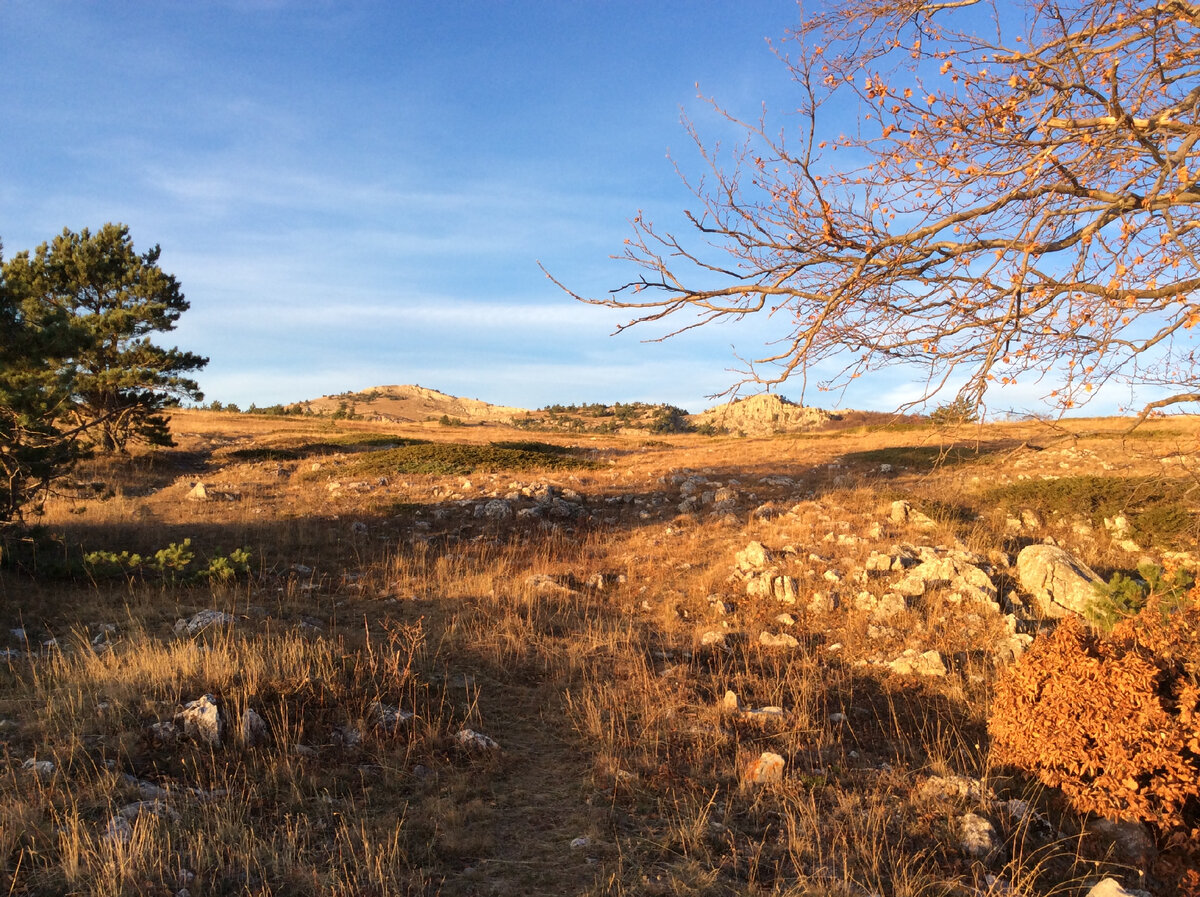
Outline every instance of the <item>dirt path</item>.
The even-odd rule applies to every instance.
[[[592,890],[602,867],[595,850],[603,814],[587,804],[589,760],[576,749],[569,721],[561,710],[561,699],[547,687],[483,681],[481,676],[478,703],[488,734],[500,742],[503,751],[493,767],[481,777],[478,795],[486,807],[473,822],[482,854],[458,873],[447,876],[442,893],[446,895],[582,895]],[[591,846],[572,849],[572,840],[588,836]]]

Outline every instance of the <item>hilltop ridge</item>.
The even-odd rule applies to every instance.
[[[372,419],[396,422],[418,422],[445,415],[466,422],[506,422],[515,416],[525,414],[525,409],[509,406],[493,405],[478,399],[458,397],[417,385],[381,385],[358,391],[324,396],[297,404],[316,413],[331,413],[341,408]]]

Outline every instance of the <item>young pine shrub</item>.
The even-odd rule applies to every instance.
[[[1038,639],[998,685],[989,720],[996,760],[1035,773],[1043,783],[1061,789],[1077,811],[1150,823],[1167,844],[1180,845],[1184,854],[1200,860],[1200,598],[1195,589],[1185,602],[1168,611],[1154,596],[1137,615],[1114,626],[1110,634],[1101,635],[1076,619],[1064,620],[1051,637]]]

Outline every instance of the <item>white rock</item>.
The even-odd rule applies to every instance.
[[[376,702],[372,707],[372,714],[376,727],[389,732],[395,732],[400,726],[414,718],[414,713],[392,706]]]
[[[55,764],[51,761],[31,758],[24,761],[22,768],[33,773],[39,779],[45,781],[51,778],[55,770]]]
[[[759,641],[764,647],[773,648],[797,648],[799,644],[798,640],[793,636],[787,633],[781,633],[777,635],[765,631],[760,634]]]
[[[208,498],[208,492],[203,482],[196,482],[186,496],[187,500],[196,501],[206,501]]]
[[[573,839],[570,843],[570,849],[575,850],[583,849],[589,847],[592,841],[586,836],[582,836]]]
[[[222,611],[211,609],[199,611],[190,618],[177,620],[174,627],[176,635],[194,635],[213,626],[227,626],[232,625],[236,622],[233,616]]]
[[[512,507],[510,503],[502,499],[494,499],[476,507],[475,516],[497,521],[502,521],[511,519],[514,515]]]
[[[773,595],[776,599],[782,603],[794,605],[797,599],[797,581],[793,577],[784,575],[773,578],[771,586]]]
[[[908,649],[887,665],[895,672],[902,675],[914,674],[928,676],[945,676],[947,672],[943,659],[937,651],[932,650],[921,653],[913,649]]]
[[[987,862],[995,858],[1000,849],[1001,843],[994,827],[989,820],[974,813],[968,813],[959,818],[959,825],[961,841],[960,846],[965,853],[978,860]]]
[[[470,750],[500,751],[500,744],[489,736],[464,727],[453,736],[456,743]]]
[[[1105,878],[1090,889],[1085,897],[1150,897],[1148,892],[1138,889],[1126,889],[1116,880],[1112,878]]]
[[[176,715],[176,719],[181,721],[185,736],[199,739],[213,747],[220,746],[223,726],[219,709],[214,696],[210,694],[206,694],[184,706]]]
[[[1048,545],[1030,545],[1019,553],[1016,565],[1021,588],[1032,596],[1036,608],[1044,617],[1061,618],[1070,613],[1081,614],[1097,600],[1095,586],[1103,582],[1095,572],[1061,548]]]
[[[262,744],[269,738],[269,732],[266,722],[257,712],[247,707],[243,714],[241,726],[241,734],[244,745],[251,747]]]
[[[772,558],[771,552],[761,542],[753,541],[735,555],[735,562],[739,570],[747,572],[762,570],[769,564]]]
[[[104,835],[104,839],[111,842],[120,843],[128,843],[133,834],[133,828],[131,823],[128,819],[121,815],[115,815],[107,823]]]
[[[138,801],[125,805],[118,811],[118,815],[123,818],[132,821],[143,815],[150,815],[167,819],[174,822],[178,822],[181,816],[163,800],[150,799]]]
[[[924,799],[942,798],[947,799],[968,799],[974,801],[982,801],[986,795],[982,782],[978,779],[961,775],[939,776],[934,775],[930,777],[920,785],[917,791],[918,796]]]
[[[744,779],[747,783],[760,785],[767,784],[777,784],[782,782],[785,762],[781,756],[772,752],[763,752],[760,756],[751,762],[745,770]]]

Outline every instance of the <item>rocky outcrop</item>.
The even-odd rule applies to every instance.
[[[1018,555],[1016,565],[1020,586],[1032,599],[1035,609],[1044,617],[1061,618],[1073,613],[1083,615],[1096,600],[1096,584],[1103,584],[1099,576],[1086,565],[1064,550],[1056,546],[1040,544],[1026,547]]]
[[[763,394],[718,405],[692,417],[692,423],[699,427],[712,427],[750,436],[769,435],[782,432],[794,432],[808,430],[818,427],[830,419],[830,414],[820,409],[796,404],[776,395]]]

